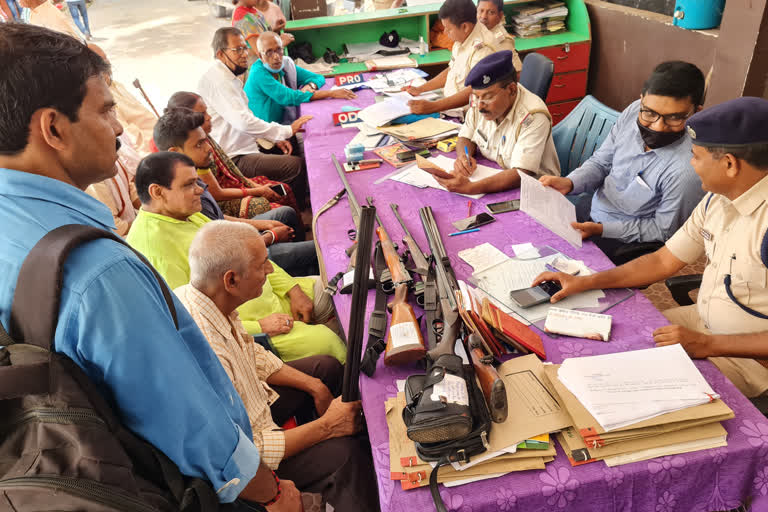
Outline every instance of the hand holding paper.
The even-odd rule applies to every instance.
[[[521,181],[521,198],[520,209],[539,223],[577,248],[582,248],[582,237],[580,232],[572,227],[572,223],[576,223],[575,205],[557,191],[544,185],[534,178],[524,173],[519,173]]]
[[[434,163],[419,155],[416,155],[416,161],[418,168],[419,168],[437,177],[445,179],[450,179],[454,176],[441,167]]]

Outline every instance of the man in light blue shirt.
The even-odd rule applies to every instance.
[[[249,75],[244,87],[250,109],[256,117],[268,122],[290,124],[298,118],[298,106],[303,103],[328,98],[355,99],[356,95],[348,89],[319,90],[325,83],[324,77],[296,65],[292,58],[283,55],[283,46],[280,36],[274,32],[263,32],[257,40],[257,48],[260,58],[251,67]]]
[[[565,194],[590,194],[591,198],[577,205],[577,222],[573,226],[582,232],[583,239],[590,238],[618,265],[626,261],[618,250],[629,245],[647,242],[665,242],[683,224],[703,196],[700,180],[691,166],[691,140],[684,128],[686,119],[701,109],[704,91],[704,78],[700,70],[692,64],[675,61],[659,64],[644,85],[641,97],[625,109],[601,146],[584,164],[565,177],[542,176],[541,182]]]
[[[125,426],[165,453],[185,475],[206,479],[217,492],[221,502],[230,503],[239,497],[255,502],[268,502],[278,491],[270,470],[261,464],[245,408],[218,359],[186,310],[176,301],[179,327],[177,332],[154,274],[128,248],[102,238],[74,249],[66,262],[54,348],[78,364],[115,408]],[[0,226],[0,248],[0,320],[6,328],[19,270],[30,249],[48,232],[65,224],[84,224],[108,230],[115,228],[109,208],[82,192],[89,185],[112,177],[121,127],[114,114],[115,103],[107,85],[108,64],[81,43],[68,36],[32,25],[9,25],[0,32],[0,61],[8,65],[0,77]],[[283,499],[296,499],[291,482],[283,486]]]

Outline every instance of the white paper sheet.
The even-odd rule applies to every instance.
[[[537,249],[533,245],[532,243],[528,242],[529,243],[517,244],[513,245],[512,248],[514,252],[516,257],[521,258],[527,259],[532,258],[538,258],[540,255]]]
[[[539,223],[577,248],[581,248],[582,240],[580,232],[573,228],[570,224],[576,221],[575,205],[559,192],[550,187],[546,187],[534,178],[524,173],[519,173],[521,178],[521,195],[520,210],[526,213]]]
[[[421,188],[426,188],[428,187],[448,191],[444,187],[440,185],[432,175],[415,167],[410,167],[402,172],[390,177],[391,180],[397,181]],[[478,164],[476,172],[468,179],[473,182],[478,181],[498,174],[502,170]],[[436,164],[448,172],[452,172],[455,160],[444,155],[440,155],[427,159],[427,160]],[[474,199],[479,199],[486,194],[457,194]]]
[[[670,412],[706,403],[717,396],[687,355],[680,344],[656,348],[596,356],[566,359],[558,371],[558,377],[589,411],[607,432]]]
[[[489,268],[505,261],[509,259],[509,257],[490,243],[487,242],[475,247],[463,250],[458,252],[458,256],[468,264],[473,267],[474,272],[481,272]]]
[[[399,98],[389,98],[385,100],[371,105],[365,108],[358,113],[358,117],[371,126],[382,126],[397,118],[411,113],[410,108],[406,102]]]

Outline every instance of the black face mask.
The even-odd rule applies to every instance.
[[[642,138],[647,147],[651,149],[655,149],[667,146],[677,141],[685,135],[685,130],[674,132],[661,132],[653,130],[641,124],[638,119],[637,124]]]
[[[247,67],[245,67],[238,65],[232,61],[226,53],[223,54],[234,68],[229,68],[235,76],[239,76],[243,74],[247,71]]]

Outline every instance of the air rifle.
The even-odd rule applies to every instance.
[[[378,226],[376,230],[387,267],[390,272],[395,291],[393,300],[390,304],[391,308],[391,318],[384,358],[385,365],[391,366],[407,364],[422,359],[426,352],[419,325],[412,307],[407,300],[408,292],[412,282],[412,278],[403,264],[386,230],[377,215]],[[372,206],[374,200],[368,196],[368,204]]]
[[[454,354],[455,340],[460,337],[463,328],[457,296],[460,290],[440,235],[431,207],[420,208],[420,216],[435,264],[436,282],[439,304],[438,310],[440,319],[434,321],[441,324],[440,340],[427,354],[430,360],[435,361],[443,354]],[[493,357],[489,355],[485,348],[485,342],[470,320],[467,326],[471,332],[468,338],[468,351],[494,422],[500,423],[506,419],[508,407],[504,383],[493,365]],[[426,327],[432,332],[439,331],[433,324]]]

